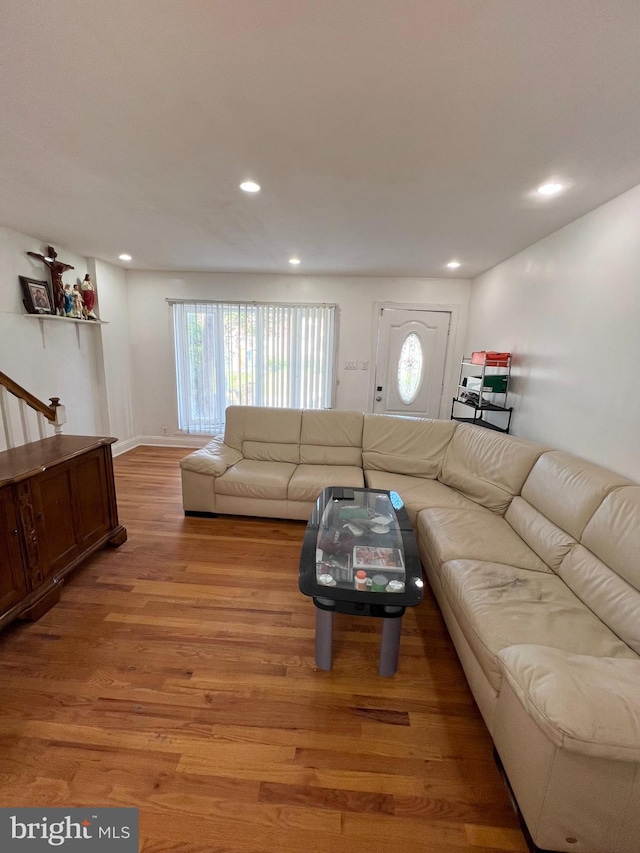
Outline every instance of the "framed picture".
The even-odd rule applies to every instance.
[[[23,303],[27,312],[33,314],[54,314],[52,299],[47,281],[34,280],[23,276],[19,276],[24,295]]]

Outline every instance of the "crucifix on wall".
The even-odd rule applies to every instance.
[[[51,281],[53,292],[55,308],[57,313],[64,316],[64,287],[62,281],[62,275],[64,271],[74,269],[73,265],[66,264],[57,260],[57,254],[52,246],[47,246],[47,255],[33,252],[27,252],[28,255],[42,261],[49,268],[51,275]]]

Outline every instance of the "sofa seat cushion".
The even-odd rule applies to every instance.
[[[517,645],[499,652],[499,662],[503,675],[527,712],[553,744],[572,752],[614,760],[640,762],[640,704],[638,697],[640,678],[640,657],[634,660],[603,658],[568,653],[559,649],[535,645]]]
[[[331,486],[341,486],[353,488],[364,486],[364,479],[362,469],[354,466],[299,464],[295,470],[289,482],[288,489],[288,499],[294,501],[315,501],[324,488]]]
[[[451,560],[472,560],[495,563],[501,563],[538,572],[549,573],[550,569],[516,533],[503,518],[487,510],[478,510],[434,508],[420,511],[417,525],[418,535],[428,555],[433,569],[438,573],[438,567]]]
[[[228,469],[223,476],[218,478],[215,485],[217,494],[237,497],[279,500],[286,500],[289,481],[296,468],[295,464],[283,462],[269,462],[243,459]]]
[[[500,690],[502,676],[497,655],[502,649],[521,644],[535,644],[559,648],[572,653],[598,657],[637,658],[634,652],[625,644],[574,595],[557,575],[515,568],[502,564],[469,560],[455,560],[445,564],[441,571],[442,589],[461,629],[489,681],[496,691]]]
[[[467,509],[473,511],[484,512],[483,508],[451,488],[438,481],[374,470],[365,470],[366,483],[369,488],[396,491],[402,499],[412,522],[415,527],[418,513],[426,507],[447,507]]]

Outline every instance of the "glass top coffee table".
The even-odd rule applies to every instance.
[[[332,665],[333,613],[337,613],[383,618],[379,666],[379,674],[385,676],[396,674],[402,621],[406,607],[419,605],[423,597],[422,571],[413,529],[399,495],[395,492],[361,488],[329,487],[319,497],[306,530],[299,566],[299,588],[302,593],[313,598],[316,609],[316,631],[315,658],[318,668],[330,670]]]

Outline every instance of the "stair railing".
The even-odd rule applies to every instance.
[[[66,421],[65,407],[61,405],[58,397],[50,397],[50,405],[45,404],[5,374],[0,371],[0,414],[3,428],[5,444],[7,449],[13,448],[18,444],[26,444],[34,441],[29,414],[30,410],[35,412],[39,440],[47,437],[46,430],[48,425],[53,426],[55,434],[62,434],[62,426]],[[17,407],[23,442],[16,441],[15,419],[14,415],[16,406],[11,404],[13,399],[17,400]]]

